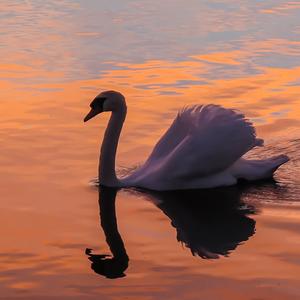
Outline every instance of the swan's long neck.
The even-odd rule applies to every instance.
[[[120,109],[112,112],[104,137],[103,142],[101,147],[99,165],[99,180],[100,184],[107,186],[116,187],[120,185],[116,175],[115,168],[115,162],[118,143],[124,120],[126,116],[126,112],[127,110],[125,105],[124,107],[120,107]]]

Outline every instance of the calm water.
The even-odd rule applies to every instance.
[[[268,0],[264,1],[128,0],[48,1],[34,0],[20,1],[1,1],[0,28],[0,76],[1,98],[0,139],[1,246],[0,261],[0,300],[75,299],[213,299],[300,299],[300,137],[300,3],[296,1]],[[240,109],[254,122],[259,136],[266,140],[266,148],[254,151],[251,155],[260,157],[281,153],[287,153],[292,160],[276,173],[276,182],[199,192],[151,194],[128,190],[98,190],[91,182],[97,173],[98,149],[109,116],[102,116],[84,125],[82,121],[91,100],[99,91],[113,88],[126,95],[129,112],[118,150],[118,168],[122,174],[146,159],[155,142],[170,124],[178,109],[187,104],[211,102]],[[114,261],[100,255],[112,253],[118,256]],[[99,218],[99,203],[101,208],[101,226]]]

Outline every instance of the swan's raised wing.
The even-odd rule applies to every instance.
[[[253,147],[262,143],[262,140],[256,139],[256,134],[252,123],[248,121],[242,113],[216,105],[204,105],[202,106],[195,106],[186,108],[181,111],[169,129],[156,145],[147,162],[147,165],[157,165],[156,170],[160,169],[165,174],[176,174],[180,177],[206,176],[226,169]]]
[[[190,130],[191,124],[191,119],[184,117],[180,111],[169,128],[165,133],[159,140],[155,146],[148,160],[153,159],[157,160],[166,156],[178,146],[184,139],[187,135]]]
[[[251,123],[239,112],[230,109],[226,109],[216,105],[205,105],[185,108],[178,115],[171,126],[159,141],[143,166],[127,177],[122,180],[124,185],[144,187],[155,190],[169,190],[218,186],[232,184],[230,177],[228,181],[220,175],[236,161],[248,151],[255,146],[262,144],[262,140],[256,139],[256,135],[255,130]]]

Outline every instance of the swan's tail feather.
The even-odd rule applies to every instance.
[[[275,156],[268,159],[272,165],[271,170],[273,174],[280,166],[289,161],[289,157],[286,155],[277,155],[279,156]]]
[[[234,175],[237,179],[243,179],[251,181],[268,179],[273,177],[274,172],[283,164],[289,161],[289,157],[286,155],[277,155],[267,159],[259,160],[239,160],[235,166]]]

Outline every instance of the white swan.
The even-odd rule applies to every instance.
[[[139,187],[158,191],[186,189],[209,188],[234,185],[238,179],[255,180],[270,178],[278,167],[289,160],[286,155],[281,155],[262,160],[247,160],[241,157],[255,146],[262,146],[263,140],[257,139],[253,125],[239,112],[216,105],[198,105],[186,108],[180,111],[171,126],[158,142],[146,162],[134,172],[125,178],[117,178],[115,170],[115,157],[120,134],[126,116],[127,108],[124,96],[120,93],[115,91],[106,91],[99,94],[90,104],[91,110],[84,119],[85,122],[102,112],[108,111],[112,112],[104,137],[101,149],[99,168],[99,181],[101,185],[112,187]]]

